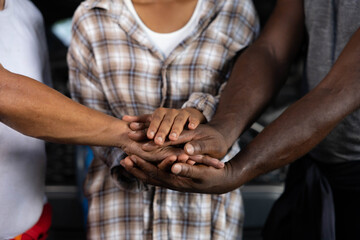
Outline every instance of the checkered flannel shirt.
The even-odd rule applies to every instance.
[[[82,3],[76,11],[73,19],[72,39],[68,54],[70,88],[73,99],[89,107],[119,118],[126,114],[135,115],[151,113],[158,107],[176,108],[193,107],[200,110],[209,121],[215,111],[221,90],[229,76],[232,64],[236,55],[253,41],[258,31],[259,27],[253,4],[250,0],[204,0],[199,23],[194,31],[166,58],[151,42],[121,0],[89,0]],[[85,192],[89,198],[88,239],[236,239],[241,238],[243,215],[242,199],[239,189],[226,194],[219,195],[184,193],[150,185],[144,192],[135,185],[127,186],[128,181],[123,181],[116,174],[121,167],[118,162],[126,155],[120,148],[93,147],[95,156],[90,168],[85,184]]]

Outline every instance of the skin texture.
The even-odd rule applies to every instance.
[[[311,150],[315,146],[345,117],[360,107],[360,70],[357,63],[360,62],[360,30],[356,31],[346,46],[331,70],[318,86],[290,107],[277,119],[269,125],[244,149],[221,169],[215,169],[209,166],[199,165],[192,166],[180,163],[174,164],[171,169],[172,173],[164,171],[139,158],[133,159],[125,159],[126,169],[135,176],[146,182],[182,191],[212,193],[223,193],[234,189],[262,174],[283,166],[294,161]],[[209,125],[226,137],[227,146],[249,126],[279,89],[282,84],[290,63],[300,48],[304,33],[304,24],[303,1],[299,0],[288,1],[280,0],[259,39],[239,57],[228,85],[221,98],[217,113]],[[213,138],[203,138],[189,143],[184,147],[192,145],[193,154],[207,154],[215,144]],[[241,104],[241,108],[230,103],[246,102],[249,104]],[[192,132],[196,135],[203,129],[199,127]]]
[[[5,1],[6,0],[0,0],[0,11],[4,9]]]

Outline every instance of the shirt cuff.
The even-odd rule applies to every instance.
[[[143,191],[147,189],[146,185],[131,174],[126,171],[125,168],[120,165],[121,160],[127,157],[127,154],[119,148],[113,147],[94,147],[94,152],[103,159],[104,163],[108,166],[110,170],[110,174],[116,186],[123,190],[134,192],[139,192]]]
[[[183,104],[182,108],[194,108],[198,110],[203,114],[207,121],[210,121],[214,114],[216,110],[217,105],[219,101],[218,97],[216,97],[210,94],[204,93],[194,92],[196,93],[192,93],[188,101]]]

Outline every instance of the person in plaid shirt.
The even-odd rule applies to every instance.
[[[232,64],[237,55],[255,39],[259,29],[258,20],[251,0],[217,0],[159,1],[145,0],[133,1],[89,0],[82,3],[76,11],[73,19],[72,38],[68,54],[70,88],[73,99],[87,106],[107,114],[120,118],[129,115],[137,116],[154,113],[163,117],[170,116],[173,108],[179,114],[187,113],[187,120],[196,119],[195,123],[210,120],[215,112],[221,90],[226,83],[231,71]],[[243,210],[241,194],[239,189],[220,195],[185,193],[145,184],[126,172],[120,162],[130,153],[127,148],[94,147],[94,156],[85,184],[85,192],[89,200],[88,239],[242,239]],[[164,147],[159,150],[164,157],[148,157],[147,161],[162,160],[174,152],[182,154],[181,147],[177,151],[169,147]],[[149,138],[161,145],[168,132],[175,133],[168,128],[162,136],[148,132]],[[236,143],[222,161],[226,161],[236,154],[239,149]],[[172,121],[182,128],[185,123],[178,124],[173,116]],[[157,124],[154,129],[161,129],[161,125]]]

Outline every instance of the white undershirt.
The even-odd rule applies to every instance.
[[[44,200],[44,183],[46,158],[44,142],[33,138],[27,137],[11,129],[0,122],[0,239],[8,239],[22,233],[34,225],[38,220],[43,208]],[[28,76],[37,80],[47,83],[51,82],[47,53],[47,49],[41,14],[29,0],[6,0],[4,10],[0,11],[0,63],[7,69],[13,72]]]
[[[198,0],[196,7],[190,19],[187,24],[180,29],[176,31],[169,33],[161,33],[155,32],[148,28],[143,22],[138,15],[135,9],[131,0],[124,0],[127,6],[134,17],[139,26],[143,28],[154,45],[167,57],[180,43],[194,31],[199,21],[201,9],[202,0]]]

